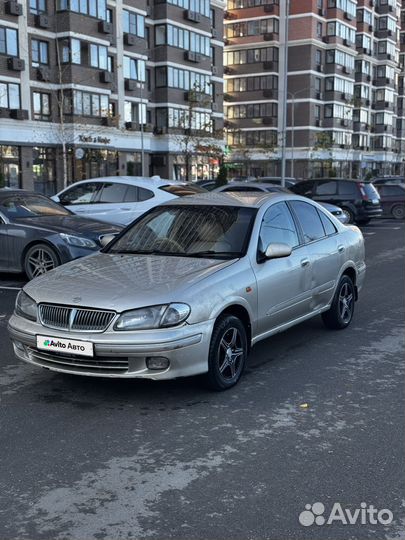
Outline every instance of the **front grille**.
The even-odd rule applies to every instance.
[[[112,321],[115,315],[115,312],[103,310],[88,309],[68,307],[48,304],[40,304],[39,309],[40,320],[43,325],[50,328],[67,330],[99,332],[104,331]]]
[[[115,358],[105,357],[81,357],[77,355],[71,355],[54,352],[50,353],[36,349],[32,347],[26,347],[30,360],[36,364],[45,367],[56,367],[62,370],[86,373],[110,374],[111,373],[124,373],[128,371],[129,367],[128,357]]]

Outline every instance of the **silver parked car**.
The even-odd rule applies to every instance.
[[[27,284],[18,296],[14,313],[9,322],[9,331],[17,357],[32,364],[60,372],[96,376],[168,379],[205,373],[211,387],[224,390],[235,384],[243,372],[251,345],[320,313],[327,327],[345,329],[352,320],[355,303],[365,277],[364,242],[360,230],[354,226],[344,226],[317,203],[296,195],[246,193],[224,194],[208,193],[175,200],[152,209],[126,229],[99,254],[67,264]]]

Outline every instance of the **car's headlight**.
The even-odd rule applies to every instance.
[[[115,325],[115,330],[125,330],[154,329],[175,326],[186,320],[190,313],[191,309],[187,304],[179,303],[173,303],[168,305],[160,305],[142,308],[129,311],[122,313]]]
[[[64,233],[60,233],[61,238],[67,243],[72,246],[76,247],[80,247],[84,248],[93,249],[97,248],[97,245],[93,240],[83,237],[76,236]]]
[[[28,319],[33,321],[37,321],[37,305],[35,301],[28,295],[22,290],[21,290],[18,295],[16,299],[15,308],[15,312],[20,316]]]

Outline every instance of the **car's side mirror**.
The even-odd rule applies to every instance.
[[[271,259],[282,258],[290,256],[292,252],[292,247],[284,243],[270,243],[267,247],[264,254],[265,259]]]
[[[114,234],[107,234],[103,236],[100,239],[101,246],[104,248],[105,247],[113,240],[114,240],[116,235]]]

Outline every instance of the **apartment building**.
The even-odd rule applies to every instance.
[[[8,0],[0,5],[0,181],[3,185],[33,189],[46,194],[53,194],[66,183],[103,175],[142,174],[173,178],[185,178],[185,153],[194,151],[189,173],[195,179],[209,176],[215,163],[215,152],[223,137],[223,0]]]
[[[266,175],[280,174],[281,147],[285,136],[287,167],[287,174],[299,178],[332,174],[362,177],[369,173],[403,173],[405,156],[404,89],[405,15],[401,0],[274,0],[228,0],[225,16],[225,126],[230,153],[229,159],[240,174]],[[287,129],[284,130],[282,105],[287,97]],[[285,46],[288,54],[288,82],[286,88],[284,73],[286,65],[284,51]]]

